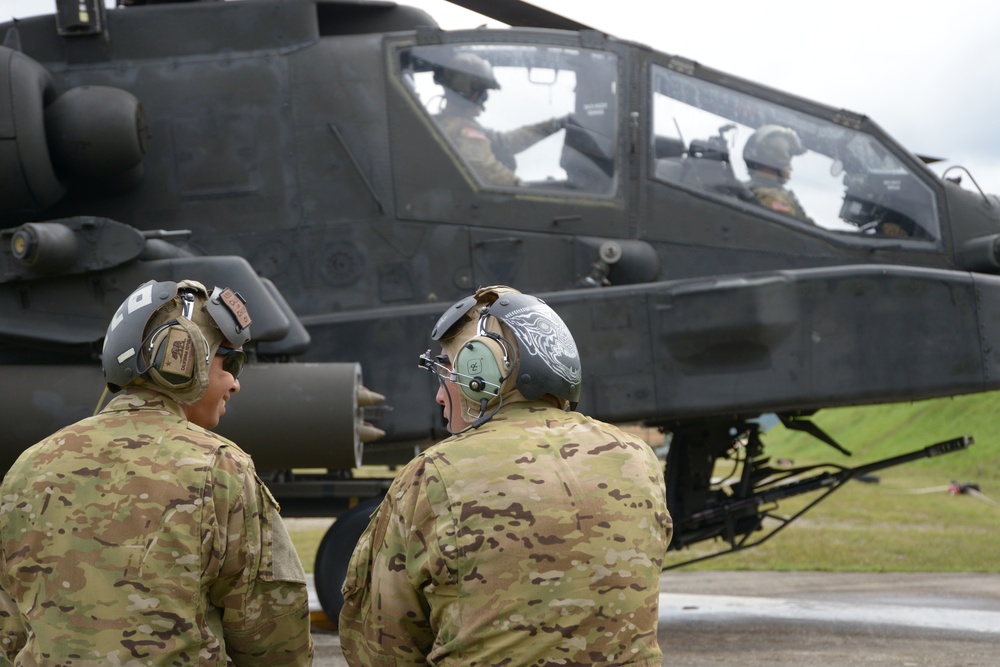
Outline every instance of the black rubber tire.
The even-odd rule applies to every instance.
[[[380,504],[382,499],[377,497],[367,499],[340,515],[327,531],[318,548],[314,565],[314,576],[316,593],[323,611],[334,625],[338,624],[339,615],[344,603],[342,588],[351,556],[358,541],[368,525],[370,516]]]

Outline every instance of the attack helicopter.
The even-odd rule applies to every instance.
[[[190,278],[234,288],[252,305],[254,338],[241,394],[219,429],[249,451],[288,516],[338,516],[316,555],[317,592],[334,619],[347,558],[391,476],[359,476],[361,464],[397,465],[446,435],[432,380],[416,366],[440,312],[481,285],[508,284],[546,299],[573,331],[586,372],[580,409],[606,421],[657,427],[669,437],[666,467],[668,500],[675,523],[674,550],[715,539],[724,553],[756,545],[799,516],[777,516],[777,502],[807,492],[829,493],[861,473],[967,447],[966,436],[858,468],[773,468],[765,455],[758,417],[767,413],[841,451],[845,448],[808,419],[821,408],[930,398],[1000,389],[1000,199],[937,174],[866,116],[814,102],[610,35],[523,2],[454,2],[513,26],[502,30],[443,31],[426,12],[403,4],[346,0],[256,0],[134,3],[110,10],[96,0],[55,0],[55,13],[0,24],[0,378],[3,394],[0,469],[53,430],[91,413],[103,398],[99,356],[107,323],[122,300],[142,281]],[[755,192],[755,177],[777,155],[795,163],[793,180],[769,185],[778,203]],[[475,114],[464,135],[450,134],[448,116],[464,106]],[[739,475],[720,482],[712,475],[719,461],[737,462]],[[516,149],[503,149],[497,133],[521,137]]]

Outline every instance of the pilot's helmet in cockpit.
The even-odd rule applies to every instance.
[[[776,125],[764,125],[757,129],[745,144],[743,156],[749,170],[764,167],[779,171],[787,167],[791,162],[792,157],[803,154],[805,149],[797,134],[793,129]]]
[[[475,103],[480,104],[485,100],[487,91],[491,89],[500,89],[500,85],[494,76],[492,67],[488,61],[481,57],[471,53],[464,52],[456,54],[445,63],[435,68],[434,81],[448,89]]]

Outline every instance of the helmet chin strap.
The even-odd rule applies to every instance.
[[[100,411],[106,399],[110,393],[109,389],[106,384],[91,416],[96,416]]]

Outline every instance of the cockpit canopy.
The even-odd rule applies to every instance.
[[[790,165],[786,183],[772,173],[771,187],[791,191],[801,210],[791,212],[787,194],[770,192],[783,200],[764,208],[787,213],[789,218],[830,231],[874,236],[934,240],[940,236],[935,198],[929,186],[873,135],[663,67],[652,67],[654,170],[657,179],[705,193],[739,200],[749,205],[762,205],[761,198],[749,190],[755,186],[755,133],[769,133],[764,142],[791,131],[801,144],[789,153],[782,143],[769,153],[788,157]]]
[[[506,43],[429,45],[409,47],[399,51],[399,65],[403,82],[480,183],[487,186],[566,190],[586,195],[607,195],[615,192],[618,176],[617,161],[618,106],[617,91],[618,59],[615,54],[600,50],[551,45]],[[462,120],[454,120],[457,113],[463,113]]]
[[[840,119],[808,112],[800,105],[778,103],[779,97],[723,85],[685,71],[653,63],[649,68],[650,155],[649,175],[655,180],[804,229],[869,238],[937,243],[941,238],[938,205],[929,177],[894,147],[869,131],[859,117],[845,112]],[[460,43],[404,45],[394,55],[402,85],[480,187],[553,190],[576,196],[604,198],[619,196],[625,131],[620,83],[620,56],[611,50],[539,43]]]

